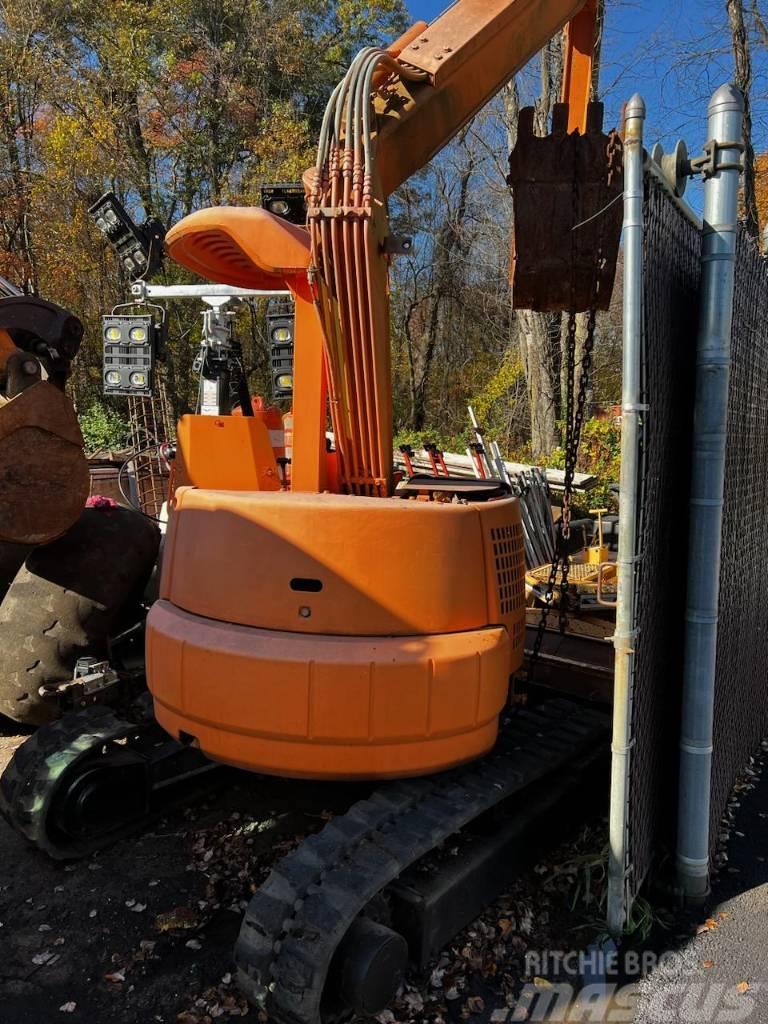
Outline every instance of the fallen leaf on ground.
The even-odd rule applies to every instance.
[[[749,990],[750,986],[747,981],[741,981],[736,985],[736,989],[739,994],[744,994]]]
[[[117,971],[111,972],[105,975],[104,979],[112,983],[121,983],[125,981],[125,968]]]
[[[714,968],[715,964],[713,960],[704,960],[702,964],[702,965],[705,969],[709,969]]]
[[[182,906],[160,914],[155,919],[154,926],[157,930],[162,932],[174,930],[186,930],[198,927],[200,919],[197,911],[193,908]]]
[[[715,929],[719,927],[718,922],[713,918],[708,918],[705,922],[697,927],[696,932],[697,934],[701,934]]]
[[[77,1005],[75,1001],[68,1001],[59,1007],[60,1012],[71,1013],[75,1011]]]
[[[53,964],[60,956],[49,951],[44,951],[38,954],[37,954],[32,957],[32,963],[37,966],[41,966],[47,964]]]

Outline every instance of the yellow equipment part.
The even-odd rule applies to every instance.
[[[598,541],[597,545],[590,545],[585,550],[585,559],[588,564],[593,565],[598,565],[608,562],[610,555],[608,546],[603,543],[603,529],[602,516],[610,511],[605,508],[589,510],[590,515],[598,515]],[[602,576],[606,579],[605,572]]]
[[[611,563],[583,563],[570,563],[568,575],[569,586],[586,591],[597,590],[601,564],[605,566],[602,571],[603,585],[609,587],[616,582],[616,565]],[[526,582],[532,586],[540,586],[548,583],[552,565],[547,564],[526,572]],[[559,585],[562,580],[562,569],[558,568],[555,586]]]

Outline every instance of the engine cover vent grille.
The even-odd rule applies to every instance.
[[[502,615],[508,615],[525,605],[525,585],[524,580],[525,568],[522,525],[514,523],[491,529],[500,611]]]

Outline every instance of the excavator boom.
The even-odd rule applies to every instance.
[[[569,102],[569,120],[577,129],[568,138],[572,158],[566,166],[568,196],[581,167],[581,134],[587,129],[592,77],[591,55],[595,32],[596,0],[551,0],[544,8],[534,0],[460,0],[401,48],[397,60],[385,51],[370,49],[359,54],[330,100],[321,133],[316,166],[308,181],[311,252],[310,276],[324,335],[332,418],[339,459],[339,477],[348,492],[382,497],[392,492],[392,455],[390,338],[386,262],[398,243],[390,237],[386,211],[386,197],[434,156],[561,27],[573,19],[567,38],[564,95]],[[572,311],[588,306],[594,290],[589,287],[591,256],[584,284],[566,272],[554,309],[564,291]],[[605,149],[601,134],[592,130],[590,148]],[[580,192],[568,212],[583,213]],[[601,196],[599,167],[594,195]],[[525,268],[525,252],[516,265]],[[563,248],[559,236],[553,245]]]
[[[385,197],[393,192],[444,147],[469,120],[565,25],[571,21],[567,37],[563,99],[573,107],[570,129],[584,130],[592,76],[591,56],[595,25],[595,0],[552,0],[545,5],[533,0],[458,0],[400,51],[398,61],[404,68],[421,72],[423,77],[411,82],[402,75],[399,82],[381,91],[373,100],[380,122],[376,165]]]

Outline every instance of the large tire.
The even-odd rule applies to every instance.
[[[11,584],[0,607],[0,713],[24,725],[40,725],[57,717],[57,708],[39,696],[39,687],[71,678],[77,658],[86,654],[98,656],[105,654],[108,637],[127,601],[140,592],[156,562],[160,533],[149,519],[127,508],[85,509],[76,524],[60,539],[33,550]]]

